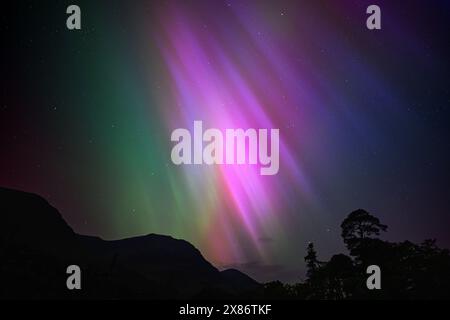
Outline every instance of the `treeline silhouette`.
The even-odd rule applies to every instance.
[[[304,259],[307,269],[305,281],[292,285],[286,284],[276,281],[264,284],[264,294],[266,298],[275,299],[321,299],[326,300],[361,299],[446,299],[450,298],[450,257],[449,250],[439,248],[436,244],[436,240],[426,240],[420,244],[415,244],[409,241],[399,243],[384,241],[378,238],[381,232],[387,231],[387,226],[381,223],[379,219],[361,208],[350,213],[341,224],[341,235],[350,255],[340,253],[332,256],[329,261],[319,261],[313,243],[309,243],[307,247],[307,254]],[[381,270],[381,290],[369,290],[366,284],[367,278],[371,275],[366,273],[368,265],[378,265]]]

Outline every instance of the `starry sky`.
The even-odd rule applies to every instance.
[[[40,194],[56,207],[76,232],[112,240],[151,233],[165,234],[191,242],[218,268],[236,267],[260,281],[279,280],[293,282],[303,278],[306,243],[313,241],[322,260],[344,250],[338,226],[348,213],[362,207],[380,218],[390,228],[384,238],[394,241],[436,238],[441,246],[450,247],[450,168],[450,36],[450,7],[447,1],[232,1],[184,1],[116,1],[27,1],[6,5],[2,10],[2,85],[0,111],[0,185]],[[280,132],[280,170],[276,176],[262,176],[254,165],[202,166],[177,166],[172,163],[170,133],[177,128],[192,129],[194,120],[202,120],[206,128],[278,128]],[[66,7],[72,3],[81,6],[82,30],[66,30]],[[382,13],[382,30],[369,31],[366,27],[366,7],[378,3]]]

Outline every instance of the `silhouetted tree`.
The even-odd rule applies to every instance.
[[[342,232],[341,235],[347,247],[353,256],[354,251],[364,240],[380,234],[380,231],[386,231],[388,226],[381,224],[379,219],[361,208],[350,213],[344,220],[341,225]]]
[[[332,256],[329,262],[325,265],[324,270],[324,275],[326,278],[327,286],[326,295],[326,299],[339,300],[347,298],[351,296],[352,287],[352,278],[355,271],[352,259],[346,255],[342,254],[339,254]]]
[[[293,293],[290,285],[284,284],[282,282],[278,281],[274,281],[264,284],[264,296],[265,298],[274,299],[288,299],[293,297]]]
[[[308,244],[305,260],[307,268],[307,281],[293,286],[284,286],[279,283],[271,286],[270,291],[285,296],[303,299],[330,299],[334,300],[347,299],[413,299],[450,298],[450,250],[438,248],[435,240],[426,240],[420,245],[407,241],[399,243],[384,241],[376,237],[383,231],[387,231],[387,226],[381,223],[379,219],[364,210],[360,209],[350,213],[341,225],[343,239],[354,259],[344,254],[333,255],[328,262],[319,262],[312,242]],[[368,290],[366,283],[367,276],[366,271],[367,265],[376,264],[382,269],[383,290]]]
[[[310,280],[311,279],[320,266],[320,262],[317,259],[317,254],[314,248],[314,244],[310,241],[307,247],[307,254],[304,258],[305,262],[306,262],[307,272],[307,276]]]

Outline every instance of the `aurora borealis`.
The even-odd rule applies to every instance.
[[[449,133],[449,5],[444,1],[433,1],[433,5],[418,1],[377,1],[383,11],[382,31],[368,31],[365,25],[367,1],[190,1],[137,1],[133,4],[77,1],[82,11],[82,31],[65,30],[65,1],[24,2],[10,7],[20,19],[6,21],[7,35],[3,63],[3,96],[0,108],[0,185],[40,194],[56,207],[76,232],[112,239],[155,233],[184,239],[195,245],[210,262],[219,267],[233,266],[262,281],[277,279],[291,281],[303,277],[303,260],[306,244],[313,240],[321,257],[342,248],[339,223],[353,209],[365,208],[389,225],[389,237],[396,240],[434,238],[449,247],[450,152]],[[213,128],[280,128],[280,167],[277,175],[261,176],[257,167],[248,165],[198,166],[175,166],[170,159],[170,134],[175,128],[191,128],[196,119]]]

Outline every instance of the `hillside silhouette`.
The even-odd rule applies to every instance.
[[[237,270],[226,270],[221,272],[204,259],[200,252],[190,243],[167,236],[153,234],[120,240],[106,241],[99,238],[76,234],[67,224],[56,209],[51,206],[42,198],[33,194],[0,188],[0,283],[0,298],[78,298],[126,299],[139,298],[151,299],[218,298],[237,298],[250,296],[262,288],[259,283]],[[80,266],[82,273],[82,290],[67,290],[66,285],[66,267],[73,264]]]

